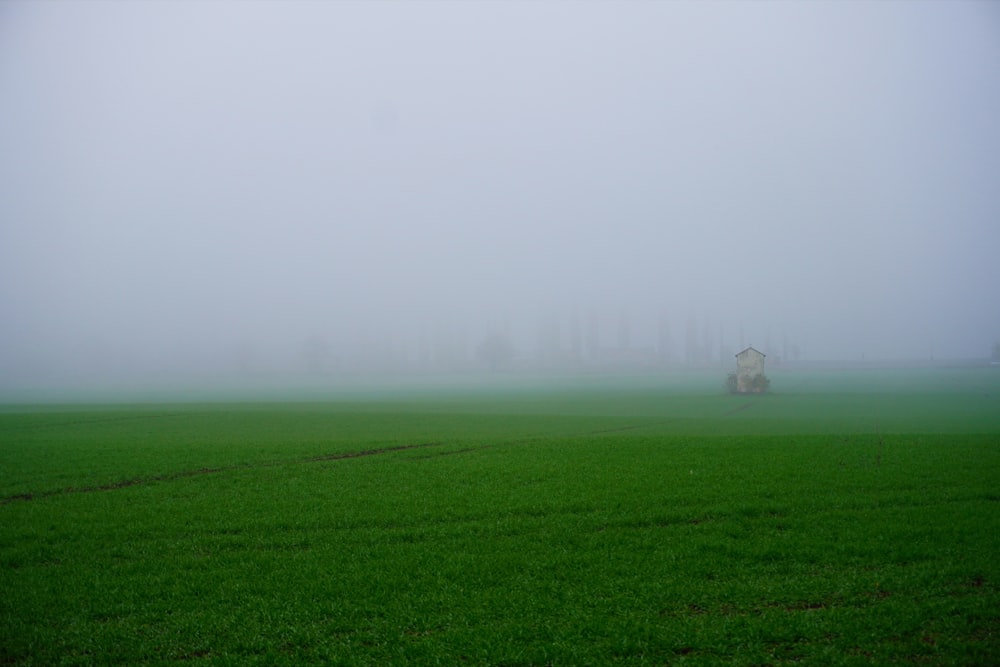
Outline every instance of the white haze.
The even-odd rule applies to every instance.
[[[932,2],[468,2],[6,2],[0,5],[0,385],[13,387],[117,377],[140,380],[166,373],[296,372],[311,364],[329,371],[473,367],[476,347],[492,331],[509,337],[523,366],[557,364],[588,348],[652,349],[661,363],[727,363],[742,344],[801,360],[986,358],[1000,332],[1000,12],[994,3]]]

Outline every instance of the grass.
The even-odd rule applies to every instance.
[[[1000,376],[965,370],[921,386],[898,374],[789,377],[799,388],[751,399],[647,381],[516,391],[508,388],[309,403],[9,406],[0,413],[0,658],[3,664],[468,664],[472,665],[729,664],[992,664],[1000,657],[1000,410]]]

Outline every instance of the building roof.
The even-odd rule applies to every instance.
[[[735,355],[737,357],[738,357],[743,354],[751,351],[756,352],[756,353],[766,357],[766,355],[758,350],[757,350],[751,346],[749,346]]]

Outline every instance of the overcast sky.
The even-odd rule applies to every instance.
[[[88,2],[0,3],[0,370],[9,382],[108,362],[142,370],[217,363],[221,351],[275,359],[315,336],[348,350],[350,341],[391,340],[402,346],[435,327],[458,326],[473,346],[484,332],[502,327],[528,354],[539,320],[598,316],[610,332],[623,315],[630,322],[630,345],[655,345],[657,323],[664,317],[678,347],[691,321],[734,347],[769,338],[793,340],[807,359],[985,357],[1000,336],[1000,10],[990,2]]]

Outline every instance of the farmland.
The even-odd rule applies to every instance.
[[[458,387],[317,391],[181,401],[10,404],[0,407],[0,658],[3,664],[467,664],[471,665],[700,664],[989,664],[1000,659],[1000,372],[989,368],[790,373],[775,375],[772,395],[726,396],[717,376],[558,379],[526,385],[497,382]]]

